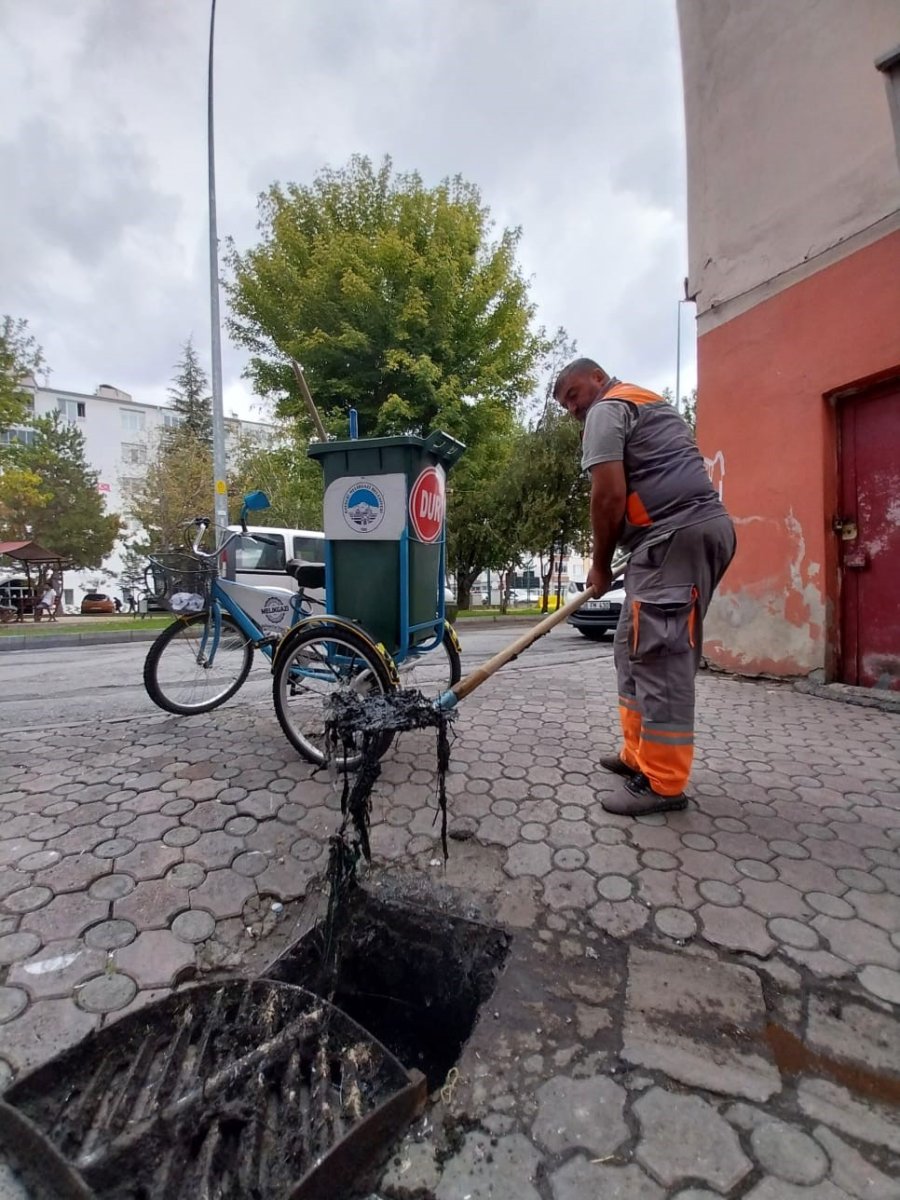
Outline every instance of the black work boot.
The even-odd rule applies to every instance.
[[[608,812],[619,815],[637,816],[663,812],[681,810],[687,807],[687,797],[683,792],[673,796],[664,796],[654,792],[647,777],[641,773],[623,784],[612,796],[601,799],[601,806]]]
[[[599,758],[599,764],[603,769],[628,779],[633,779],[639,776],[640,772],[635,768],[630,767],[623,761],[619,755],[606,755]]]

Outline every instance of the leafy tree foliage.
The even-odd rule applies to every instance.
[[[320,465],[306,456],[307,441],[296,421],[285,420],[280,423],[272,440],[265,445],[252,438],[244,438],[238,445],[235,456],[234,478],[229,488],[238,500],[245,493],[255,489],[264,491],[270,500],[270,508],[259,515],[259,523],[290,528],[321,529],[323,518],[323,474]]]
[[[17,443],[9,447],[10,468],[5,468],[0,480],[0,533],[4,538],[24,540],[29,537],[56,551],[76,569],[98,567],[112,549],[120,528],[119,516],[105,513],[105,502],[98,490],[98,476],[87,464],[84,453],[84,435],[55,413],[30,421],[36,435],[30,444]],[[22,487],[23,478],[37,480],[38,484]]]
[[[418,174],[395,174],[387,157],[376,169],[368,158],[354,157],[344,169],[322,171],[310,185],[273,185],[260,199],[261,244],[241,255],[232,244],[228,258],[231,337],[252,354],[248,373],[260,394],[277,397],[281,414],[307,420],[286,355],[301,362],[320,411],[333,418],[356,406],[363,436],[442,429],[474,446],[475,410],[486,401],[510,410],[533,387],[535,367],[548,343],[544,331],[531,329],[535,311],[515,258],[521,231],[504,228],[494,240],[491,218],[477,188],[458,177],[428,189]]]
[[[207,441],[185,428],[177,430],[178,437],[168,437],[165,432],[150,443],[147,464],[143,475],[133,478],[125,486],[125,509],[128,516],[139,523],[144,535],[135,545],[140,552],[183,546],[185,541],[185,523],[195,516],[209,514],[212,506],[212,449]]]
[[[145,570],[148,564],[146,553],[136,543],[132,542],[124,546],[122,557],[122,564],[119,574],[119,584],[126,599],[129,594],[136,594],[143,589],[145,577]]]
[[[38,376],[45,368],[43,353],[34,336],[29,333],[27,320],[4,315],[0,321],[0,430],[23,423],[30,414],[29,395],[22,385],[28,378]]]
[[[183,430],[190,439],[212,445],[212,409],[208,378],[200,363],[199,357],[189,336],[182,349],[182,356],[175,368],[176,374],[168,390],[172,407],[180,418],[180,424],[171,436],[175,441]]]

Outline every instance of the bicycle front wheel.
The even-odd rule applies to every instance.
[[[394,682],[387,664],[366,638],[345,626],[315,624],[291,634],[274,665],[273,698],[278,719],[287,738],[306,760],[318,766],[324,765],[328,759],[325,726],[328,699],[346,689],[362,695],[386,694],[394,690]],[[334,760],[339,769],[354,770],[361,764],[362,738],[356,738],[356,751],[338,755]],[[375,748],[378,758],[386,751],[394,734],[383,732]]]
[[[244,683],[252,665],[253,646],[231,618],[222,614],[218,640],[215,635],[212,613],[208,612],[177,620],[163,630],[151,646],[144,664],[144,684],[152,701],[166,711],[181,715],[190,715],[211,711],[232,697]]]

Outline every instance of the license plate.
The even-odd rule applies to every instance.
[[[609,611],[611,608],[611,604],[609,601],[601,600],[593,600],[586,603],[584,607],[587,609],[595,611]]]

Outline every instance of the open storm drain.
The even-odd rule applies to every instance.
[[[235,981],[192,988],[126,1017],[37,1070],[8,1091],[0,1108],[0,1149],[14,1168],[24,1129],[34,1148],[46,1148],[45,1163],[35,1149],[27,1154],[33,1177],[23,1196],[64,1200],[94,1196],[119,1200],[276,1200],[337,1200],[422,1107],[426,1098],[423,1078],[407,1072],[397,1059],[340,1010],[303,988],[265,981]]]
[[[314,930],[288,950],[265,972],[269,978],[302,986],[329,997],[392,1052],[408,1068],[423,1072],[431,1092],[442,1084],[473,1029],[480,1008],[491,995],[509,950],[510,936],[498,928],[438,910],[378,897],[358,886],[349,895],[335,936],[336,944],[327,949],[320,931]]]

